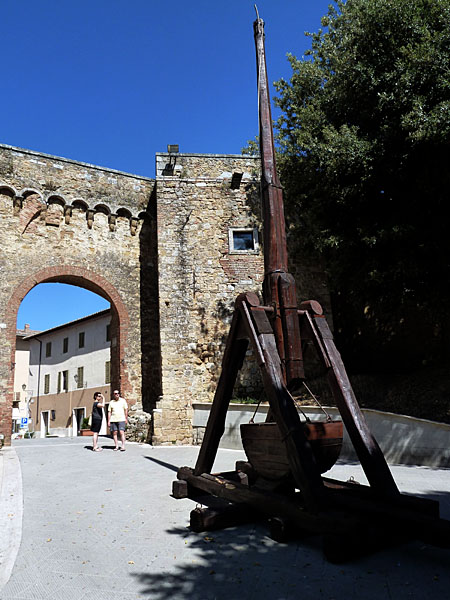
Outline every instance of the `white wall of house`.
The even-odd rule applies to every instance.
[[[110,342],[107,338],[107,329],[111,319],[110,311],[106,310],[40,333],[29,338],[30,354],[28,389],[33,390],[33,409],[36,413],[35,417],[41,421],[41,412],[56,413],[55,423],[49,422],[51,428],[61,435],[76,435],[77,426],[73,421],[74,408],[83,407],[86,417],[91,413],[93,391],[105,392],[109,383],[106,376],[106,365],[110,360]],[[50,355],[47,355],[48,344],[51,344]],[[42,430],[41,426],[37,424],[37,430]],[[80,368],[82,368],[82,378],[80,378]],[[83,339],[80,345],[80,333]]]
[[[29,417],[28,410],[28,402],[30,394],[30,390],[28,386],[29,382],[29,341],[24,339],[23,335],[17,335],[16,340],[15,365],[14,376],[14,394],[12,414],[13,424],[13,431],[17,433],[22,430],[27,430],[29,427],[21,427],[22,419]]]

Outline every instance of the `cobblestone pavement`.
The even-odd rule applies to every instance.
[[[126,452],[112,452],[113,444],[107,437],[100,440],[104,452],[93,454],[85,437],[38,440],[20,440],[0,452],[1,503],[0,538],[0,600],[111,600],[114,596],[126,600],[260,600],[327,599],[366,600],[447,599],[450,587],[450,552],[416,541],[341,565],[330,564],[323,557],[320,541],[316,538],[280,545],[268,538],[266,526],[257,524],[201,535],[188,530],[189,513],[195,507],[191,501],[171,499],[171,485],[179,466],[195,464],[198,447],[155,447],[128,443]],[[400,490],[440,499],[441,515],[450,519],[450,470],[394,466],[392,470]],[[366,482],[358,465],[338,463],[329,474],[344,481],[352,476],[362,483]],[[244,455],[239,451],[220,450],[214,470],[228,470]],[[23,518],[21,513],[23,492]]]

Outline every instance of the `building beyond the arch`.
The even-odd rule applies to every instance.
[[[2,284],[0,295],[0,432],[8,445],[11,433],[17,311],[24,296],[37,284],[50,281],[78,285],[103,296],[111,303],[111,384],[119,388],[130,404],[131,425],[148,431],[147,439],[156,444],[192,442],[192,402],[212,400],[220,368],[220,362],[235,297],[243,291],[260,291],[263,275],[263,266],[259,185],[259,159],[251,156],[166,153],[156,155],[156,178],[152,179],[0,144],[0,235]],[[259,384],[250,356],[248,369],[241,375],[236,395],[256,395]],[[308,271],[296,268],[296,275],[302,277],[301,288],[307,295],[311,295],[311,280],[315,286],[314,294],[327,308],[326,286],[317,287],[317,279]]]

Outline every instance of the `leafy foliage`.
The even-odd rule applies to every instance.
[[[302,60],[289,56],[293,73],[290,81],[280,80],[276,84],[282,115],[278,123],[281,178],[286,189],[286,207],[292,242],[301,252],[318,253],[325,258],[334,295],[337,331],[345,329],[345,350],[357,367],[362,367],[361,358],[375,342],[376,350],[371,359],[374,364],[387,365],[400,351],[407,364],[437,362],[447,350],[446,338],[449,322],[446,300],[450,273],[450,238],[445,216],[450,184],[450,0],[350,0],[337,2],[322,19],[322,29],[310,35],[312,47]]]

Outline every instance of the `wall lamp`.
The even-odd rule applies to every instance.
[[[175,144],[169,144],[171,145],[167,145],[167,150],[169,154],[169,162],[165,165],[165,169],[164,170],[165,174],[173,174],[176,163],[176,159],[179,152],[179,145]]]

